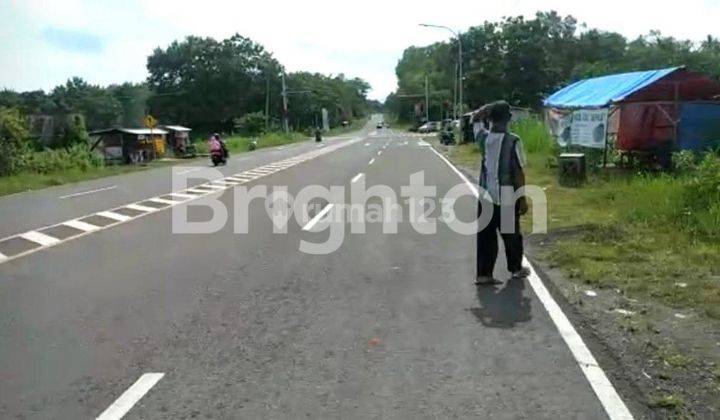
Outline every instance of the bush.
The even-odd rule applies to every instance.
[[[672,162],[674,170],[680,173],[686,173],[694,171],[697,167],[697,156],[695,152],[688,150],[681,151],[672,153]]]
[[[61,149],[48,149],[37,152],[31,152],[25,155],[20,163],[20,170],[33,173],[45,174],[57,171],[62,171],[76,169],[83,171],[96,167],[100,167],[104,165],[103,158],[90,151],[87,145],[83,144],[77,144],[67,148]]]
[[[235,128],[240,131],[243,135],[252,136],[256,136],[262,134],[265,130],[265,116],[263,112],[252,112],[254,113],[249,113],[239,118],[233,120]]]
[[[536,117],[531,117],[525,119],[519,120],[512,123],[510,130],[522,139],[526,153],[531,154],[550,154],[554,152],[556,148],[556,143],[544,122]]]
[[[26,122],[24,118],[18,109],[0,108],[0,175],[7,175],[17,173],[20,169],[20,165],[25,155],[29,154],[30,146],[30,142]]]

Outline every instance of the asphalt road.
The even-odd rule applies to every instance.
[[[291,219],[286,234],[276,234],[261,199],[249,203],[250,233],[235,234],[231,223],[213,234],[172,234],[171,209],[161,210],[0,264],[0,418],[76,419],[95,418],[116,402],[115,409],[127,404],[126,418],[502,418],[609,418],[606,412],[543,304],[525,281],[507,281],[498,287],[474,287],[474,237],[458,234],[441,223],[434,235],[419,234],[406,219],[399,224],[397,234],[383,234],[381,224],[369,224],[364,234],[346,233],[340,249],[324,256],[299,252],[300,240],[322,242],[329,232],[310,232]],[[343,146],[253,181],[249,185],[285,186],[293,195],[308,185],[348,187],[362,177],[368,186],[383,184],[398,192],[418,170],[441,194],[462,182],[456,173],[417,137],[372,128],[328,143]],[[171,191],[167,168],[0,199],[1,236],[15,234]],[[313,142],[244,156],[222,169],[226,175],[319,150]],[[472,221],[476,202],[468,196],[455,205],[459,218]],[[58,197],[108,184],[119,187],[66,200]],[[232,209],[236,193],[229,189],[212,195]],[[143,374],[160,373],[144,390],[132,386]],[[195,205],[189,212],[194,221],[209,217],[207,208]],[[508,275],[501,263],[495,276],[506,280]]]

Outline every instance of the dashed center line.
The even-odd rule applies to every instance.
[[[377,155],[379,156],[382,155],[382,151],[378,151]]]
[[[132,407],[164,377],[164,373],[145,373],[102,413],[95,420],[119,420],[132,409]]]
[[[302,230],[306,231],[310,231],[334,206],[334,204],[330,203],[325,207],[314,217],[305,225]]]
[[[118,187],[114,184],[113,186],[105,187],[91,190],[74,193],[61,196],[58,198],[63,199],[72,198],[86,195],[99,192],[111,190],[112,190]]]
[[[364,175],[364,173],[359,173],[354,177],[352,178],[351,183],[354,183],[361,179]]]
[[[372,165],[375,161],[375,158],[374,158],[370,160],[368,164],[368,165]]]

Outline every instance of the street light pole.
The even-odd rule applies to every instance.
[[[453,34],[458,40],[458,65],[459,79],[458,84],[459,88],[458,97],[458,104],[456,105],[456,109],[459,108],[460,115],[462,116],[463,96],[463,66],[461,37],[459,32],[457,32],[450,28],[446,26],[430,24],[421,23],[420,26],[424,27],[433,28],[437,28],[446,30]]]

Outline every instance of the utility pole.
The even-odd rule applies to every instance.
[[[425,78],[425,107],[426,119],[426,123],[429,123],[429,94],[428,77],[426,73]]]
[[[284,73],[282,73],[281,76],[282,86],[283,108],[283,118],[284,132],[289,133],[288,111],[288,107],[287,92]]]
[[[424,27],[433,28],[437,28],[446,30],[453,34],[457,38],[458,44],[458,72],[459,74],[458,83],[459,90],[458,95],[458,102],[457,106],[459,109],[460,116],[462,116],[463,96],[463,59],[462,54],[461,33],[457,32],[450,28],[446,26],[430,24],[421,23],[420,26]],[[462,124],[462,118],[461,121]]]
[[[268,71],[268,69],[266,69],[266,87],[265,110],[265,128],[267,132],[269,129],[269,119],[270,97],[270,81]]]

